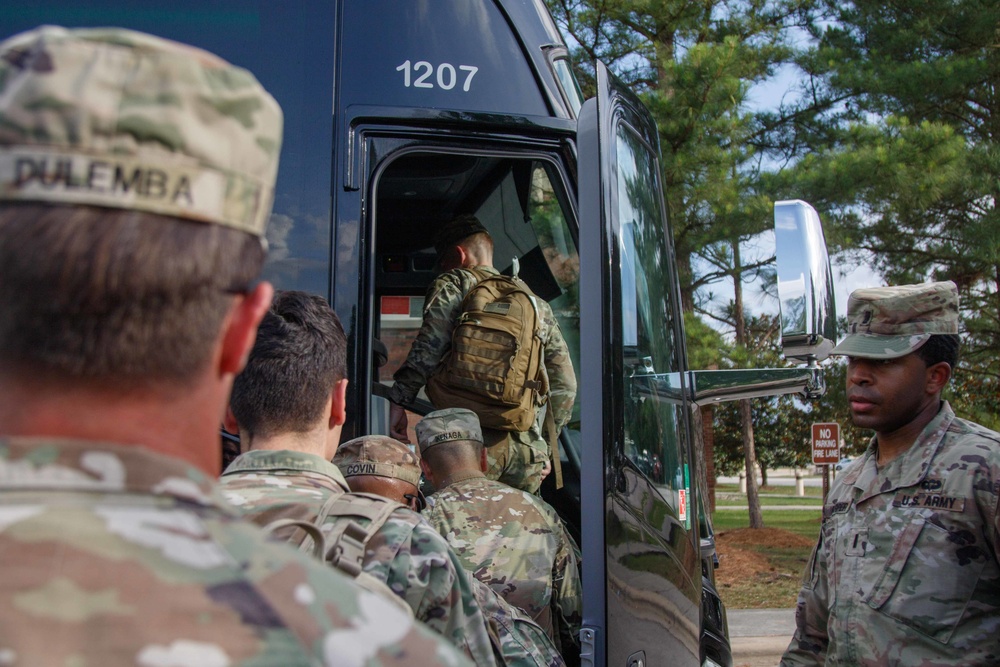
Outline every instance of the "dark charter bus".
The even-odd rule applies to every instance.
[[[713,584],[714,542],[703,502],[705,466],[692,419],[699,403],[782,393],[823,391],[817,363],[832,340],[832,288],[819,219],[804,202],[779,202],[774,211],[785,354],[803,363],[779,370],[693,371],[688,368],[675,260],[661,189],[657,127],[643,104],[598,62],[596,98],[583,101],[562,39],[541,0],[8,0],[0,5],[0,33],[4,37],[41,24],[72,26],[124,26],[200,46],[254,72],[285,110],[285,128],[265,277],[279,288],[304,290],[327,296],[349,332],[349,421],[343,437],[389,432],[387,390],[420,325],[424,292],[435,275],[434,234],[439,225],[460,214],[476,214],[494,238],[496,267],[507,274],[515,267],[536,294],[550,302],[571,351],[579,389],[572,420],[561,436],[559,449],[565,484],[558,490],[548,478],[541,493],[560,513],[581,546],[584,616],[580,655],[566,658],[587,665],[732,665],[725,614]],[[410,409],[412,422],[432,408],[422,394]]]

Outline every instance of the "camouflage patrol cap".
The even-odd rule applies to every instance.
[[[464,408],[449,408],[428,413],[415,427],[421,453],[434,446],[451,441],[468,440],[484,443],[479,419],[475,412]]]
[[[439,229],[434,238],[434,246],[439,257],[451,246],[477,233],[490,234],[475,215],[462,215],[447,222]]]
[[[263,89],[252,74],[200,49],[141,33],[117,28],[73,29],[45,26],[0,41],[0,200],[35,201],[132,209],[227,226],[262,237],[270,214],[282,134],[282,112],[276,101]]]
[[[353,439],[339,446],[332,462],[338,467],[345,477],[372,475],[403,480],[419,487],[421,470],[418,457],[404,444],[390,437],[378,435],[369,435]]]
[[[891,359],[904,356],[918,349],[934,334],[958,334],[958,289],[952,281],[856,290],[850,295],[848,306],[848,334],[829,354],[876,359]]]

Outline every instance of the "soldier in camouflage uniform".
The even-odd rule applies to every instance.
[[[493,242],[487,231],[474,216],[462,216],[448,223],[437,236],[435,244],[443,273],[431,283],[425,298],[422,324],[405,362],[394,374],[394,383],[390,390],[392,436],[408,443],[406,414],[402,406],[411,404],[444,359],[449,349],[464,297],[479,281],[468,269],[479,269],[489,273],[500,274],[493,266]],[[528,432],[485,431],[489,468],[486,475],[515,487],[536,493],[551,464],[549,447],[544,438],[540,409]],[[549,381],[546,410],[551,410],[557,433],[569,422],[576,395],[576,378],[567,346],[551,307],[543,299],[537,299],[543,344],[543,365]]]
[[[46,26],[0,42],[0,382],[0,665],[402,665],[465,662],[460,653],[387,603],[307,557],[269,542],[220,497],[213,482],[219,471],[218,419],[272,294],[270,284],[250,286],[261,270],[281,133],[281,110],[250,74],[198,49],[119,29],[70,30]]]
[[[353,492],[377,494],[415,509],[424,507],[425,502],[419,488],[421,472],[419,460],[403,443],[388,437],[373,435],[355,439],[339,447],[333,462],[339,467]],[[541,627],[522,612],[508,603],[490,588],[462,569],[462,574],[467,576],[479,606],[485,616],[497,665],[535,667],[556,667],[566,664],[549,637]],[[413,523],[427,526],[441,542],[438,549],[453,555],[450,545],[415,511],[409,514]]]
[[[328,499],[350,491],[342,474],[330,460],[337,453],[341,427],[345,419],[345,362],[346,338],[337,316],[322,297],[295,291],[278,292],[262,322],[245,370],[236,378],[225,423],[228,431],[239,432],[242,446],[248,449],[225,470],[221,479],[223,495],[261,527],[285,518],[314,524]],[[406,602],[417,619],[458,646],[481,667],[495,664],[486,624],[461,565],[442,538],[416,514],[400,505],[369,540],[360,569],[388,586],[394,594]],[[366,527],[369,522],[361,518],[328,514],[320,529],[328,536],[352,520]],[[301,542],[303,536],[289,526],[276,536]],[[360,442],[356,440],[343,445],[349,455]],[[353,503],[365,506],[365,498],[352,497]],[[402,445],[415,467],[416,456]]]
[[[448,541],[461,559],[467,570],[513,605],[525,611],[546,630],[564,655],[570,650],[577,650],[582,608],[577,546],[552,508],[533,495],[487,478],[484,474],[487,464],[478,417],[471,410],[458,408],[430,412],[416,427],[422,457],[421,464],[425,475],[438,490],[429,500],[426,517]]]
[[[849,334],[831,353],[848,356],[847,395],[854,425],[875,430],[866,452],[837,477],[825,503],[820,538],[805,573],[796,612],[797,629],[781,665],[919,665],[923,667],[1000,664],[1000,535],[1000,434],[956,417],[941,393],[949,381],[958,358],[958,292],[953,282],[857,290],[851,295],[848,308]]]

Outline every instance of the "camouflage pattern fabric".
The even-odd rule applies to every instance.
[[[432,503],[424,513],[429,521],[446,539],[470,572],[511,604],[525,611],[548,633],[561,653],[577,645],[582,613],[581,586],[578,569],[579,551],[554,510],[532,494],[480,476],[452,479],[430,499]]]
[[[957,334],[959,302],[957,286],[951,281],[922,284],[860,289],[854,291],[849,297],[848,312],[848,334],[829,354],[878,359],[889,359],[901,357],[919,348],[934,334]]]
[[[434,447],[451,442],[457,442],[470,441],[483,444],[484,439],[478,415],[473,411],[467,408],[452,407],[436,410],[426,414],[416,426],[415,431],[420,449],[421,455]]]
[[[805,573],[796,611],[797,630],[781,662],[782,666],[813,665],[872,666],[915,665],[922,667],[1000,665],[1000,583],[998,502],[1000,498],[1000,434],[956,417],[946,402],[908,451],[878,469],[875,438],[863,458],[853,463],[835,482],[826,502],[820,538]]]
[[[561,667],[565,662],[546,632],[521,610],[513,606],[497,594],[493,589],[466,573],[469,578],[477,601],[486,618],[497,664],[512,667]]]
[[[479,666],[495,665],[483,615],[476,603],[461,564],[448,548],[441,536],[416,513],[401,507],[393,513],[387,522],[369,542],[363,566],[364,571],[382,581],[411,607],[417,619],[455,644]],[[330,493],[344,493],[347,486],[339,469],[320,457],[302,452],[253,450],[242,455],[223,473],[221,489],[226,498],[260,526],[279,518],[289,518],[313,522]],[[331,515],[322,529],[328,534],[339,518]]]
[[[189,465],[135,446],[34,439],[0,439],[0,636],[0,664],[7,666],[60,665],[220,666],[253,665],[360,665],[468,664],[460,653],[378,596],[363,591],[345,577],[288,548],[266,542],[262,533],[223,500],[210,478]]]
[[[200,49],[133,31],[116,28],[74,29],[46,26],[9,38],[0,43],[0,199],[83,204],[138,210],[225,225],[263,237],[271,209],[282,136],[282,113],[276,101],[261,87],[252,74]]]
[[[463,269],[456,269],[442,274],[431,283],[425,298],[422,324],[405,362],[394,375],[394,382],[388,397],[396,404],[407,405],[411,403],[448,351],[464,297],[477,282],[473,273]],[[531,428],[525,433],[507,433],[509,440],[498,436],[499,444],[489,448],[491,478],[534,493],[541,483],[541,473],[549,457],[549,446],[544,439],[540,413]],[[544,300],[539,299],[540,331],[544,344],[543,360],[549,383],[547,408],[552,410],[556,427],[561,430],[570,420],[576,395],[577,383],[568,348],[551,308]],[[475,268],[499,275],[493,267],[481,266]]]
[[[402,480],[419,488],[422,474],[418,456],[405,444],[388,436],[376,435],[365,435],[340,444],[334,456],[333,463],[345,477],[362,476],[376,476]]]
[[[220,481],[222,493],[229,503],[241,510],[251,513],[254,522],[263,526],[282,518],[310,522],[316,515],[316,511],[331,494],[342,494],[350,491],[346,481],[336,466],[320,457],[296,451],[251,450],[237,457],[223,472]],[[295,529],[290,527],[286,533],[291,534]],[[285,536],[279,531],[278,536]]]

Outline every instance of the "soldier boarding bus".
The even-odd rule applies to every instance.
[[[547,477],[540,494],[557,509],[582,549],[583,615],[580,656],[565,656],[571,665],[732,665],[724,610],[712,583],[714,546],[701,492],[702,457],[691,419],[698,403],[822,389],[817,363],[832,336],[832,289],[822,234],[815,212],[803,202],[781,202],[775,214],[779,260],[779,276],[787,350],[806,363],[791,369],[693,372],[688,368],[675,257],[663,200],[657,127],[643,104],[598,62],[596,98],[583,101],[564,42],[542,0],[298,0],[294,2],[174,0],[8,0],[0,11],[0,31],[6,36],[46,23],[68,26],[122,26],[200,46],[252,71],[284,109],[285,125],[265,276],[280,289],[300,289],[328,297],[348,332],[349,417],[344,440],[368,433],[389,434],[388,388],[421,323],[424,293],[438,271],[433,239],[440,225],[462,214],[475,214],[493,238],[495,268],[521,276],[535,294],[550,304],[569,348],[579,387],[571,419],[558,438],[563,487]],[[408,407],[412,424],[433,407],[422,394]]]

